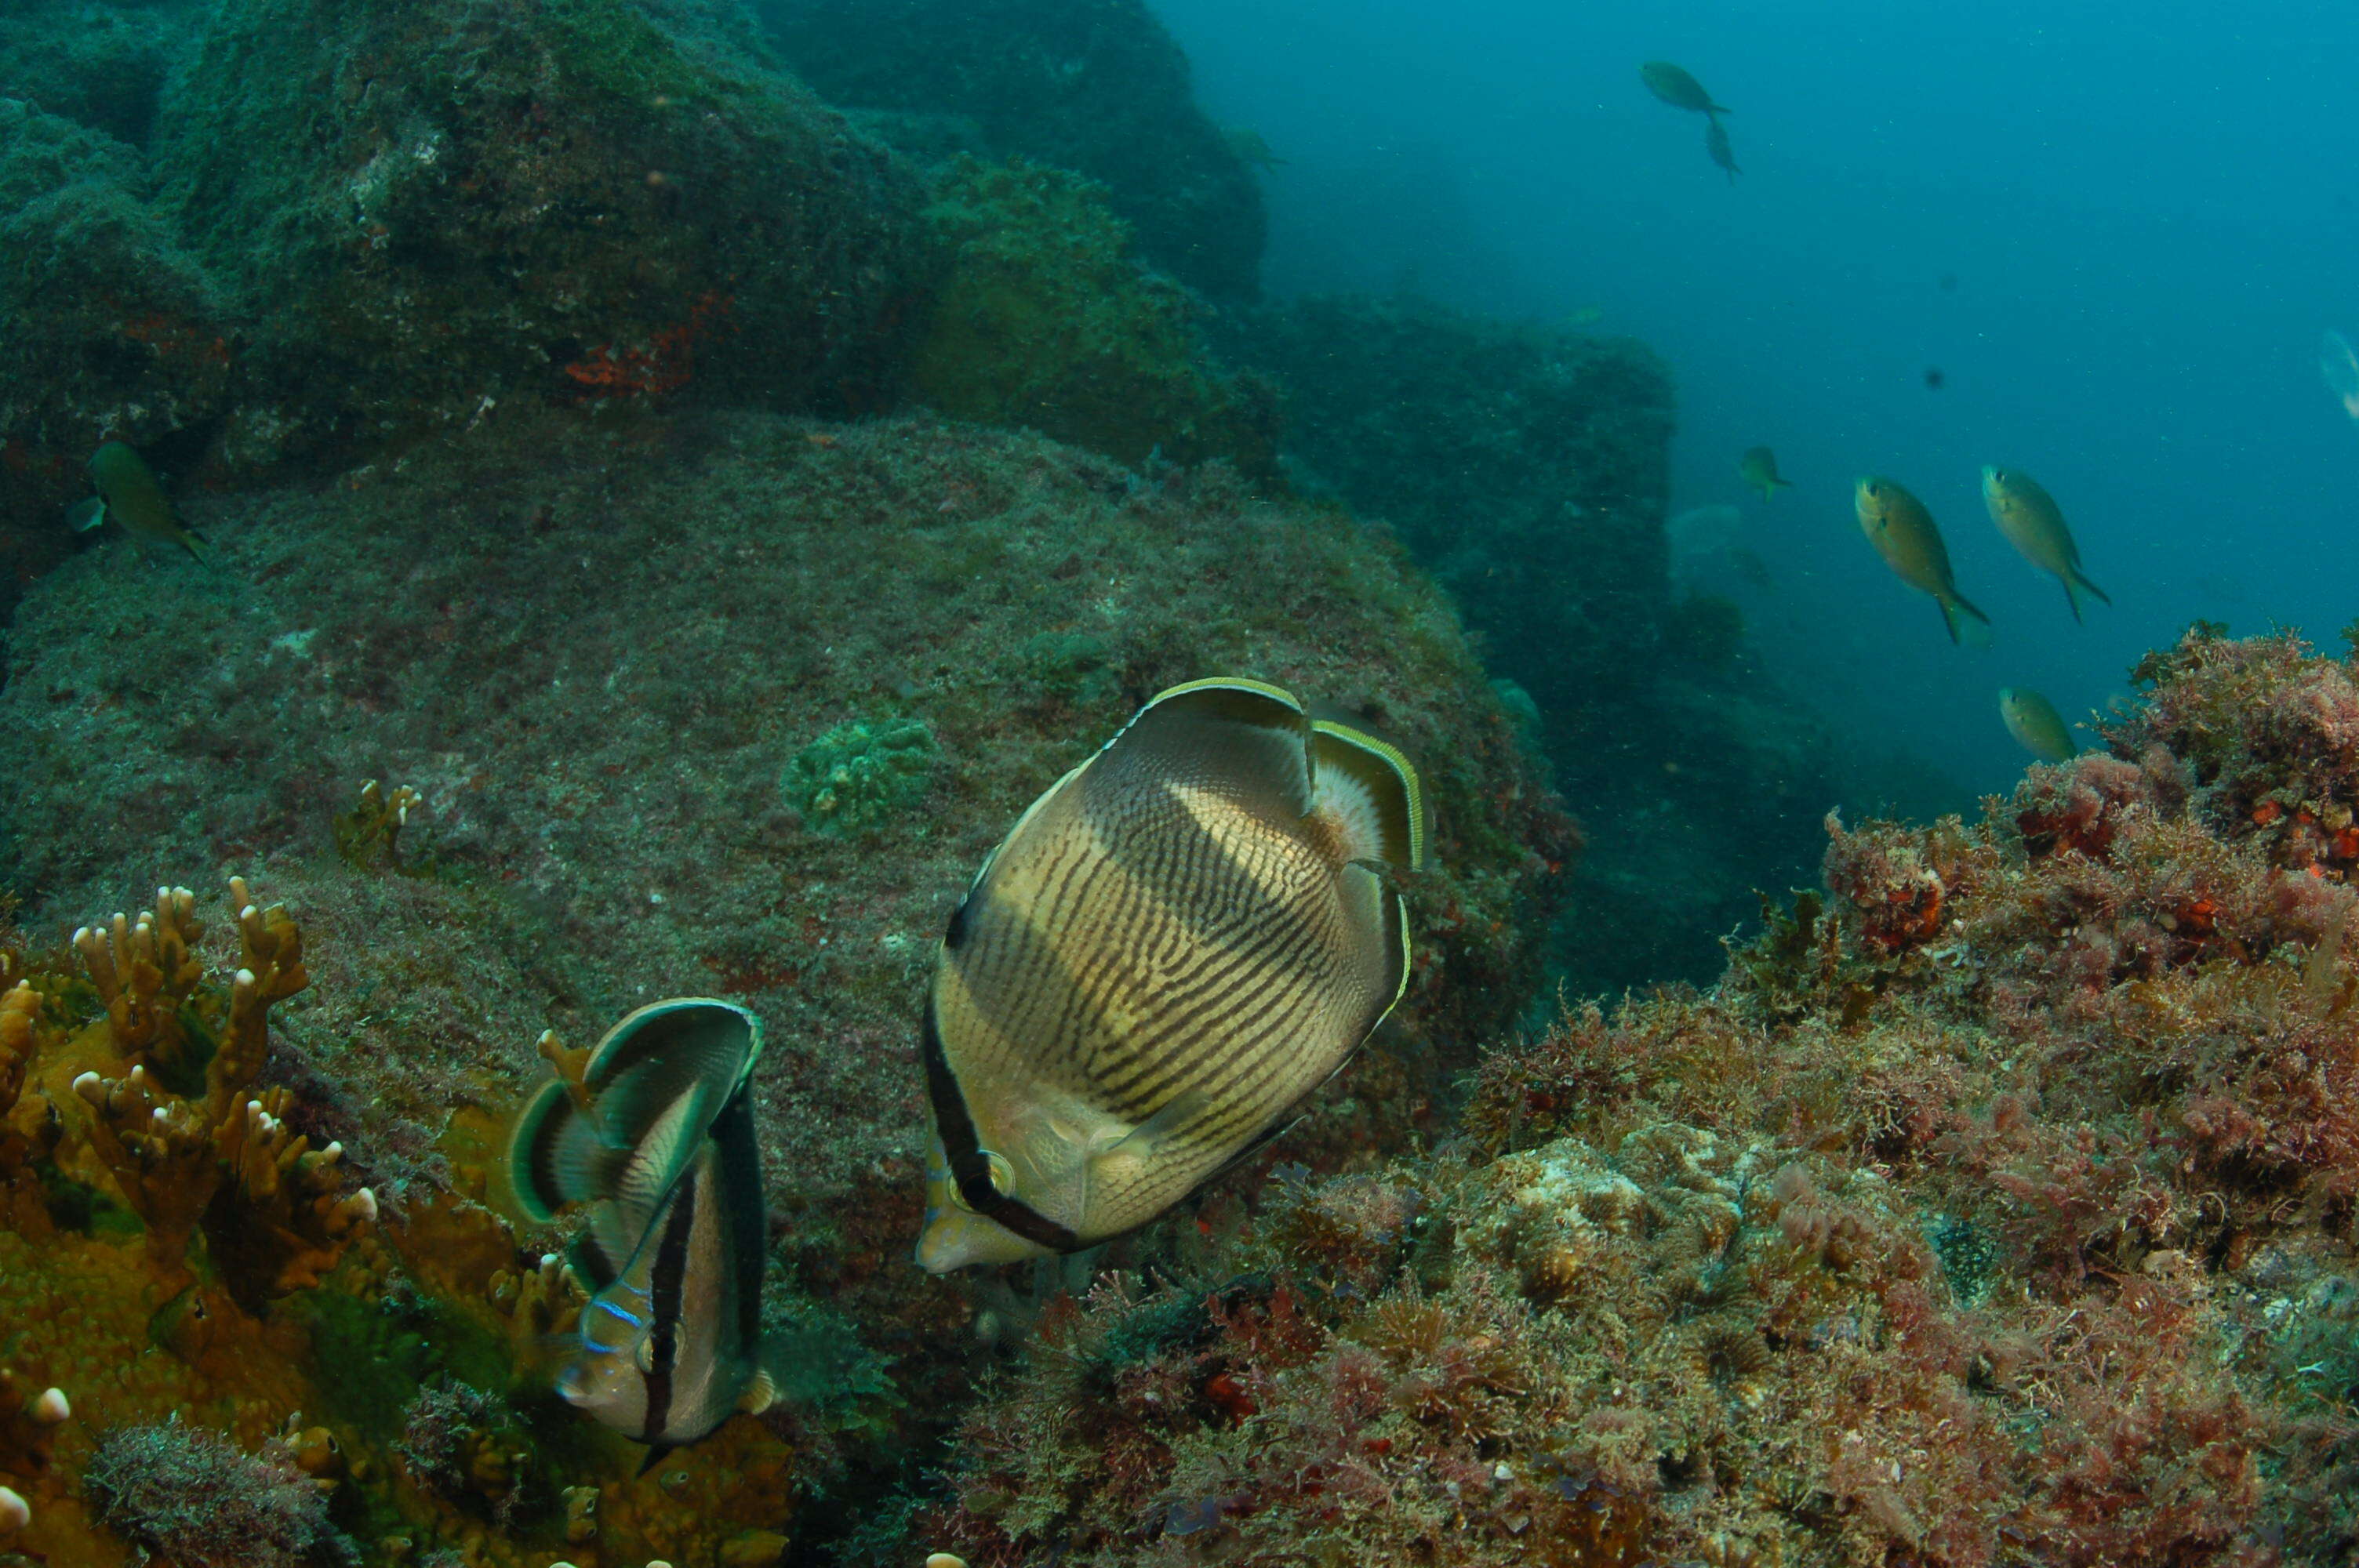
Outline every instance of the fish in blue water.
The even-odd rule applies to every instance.
[[[738,1410],[759,1411],[772,1400],[775,1384],[760,1356],[761,1285],[767,1249],[759,1162],[747,1085],[763,1041],[759,1018],[725,1001],[679,998],[639,1009],[617,1023],[588,1055],[576,1082],[563,1075],[541,1088],[518,1117],[509,1143],[508,1168],[518,1200],[527,1216],[542,1222],[585,1205],[589,1222],[569,1255],[569,1267],[589,1294],[571,1357],[556,1379],[560,1395],[602,1422],[658,1451],[697,1441]]]
[[[1035,801],[987,860],[949,924],[920,1035],[933,1121],[928,1211],[917,1258],[931,1272],[1078,1250],[1148,1222],[1288,1124],[1299,1105],[1343,1065],[1399,1000],[1409,968],[1404,903],[1379,868],[1421,866],[1428,829],[1418,773],[1401,752],[1356,723],[1316,717],[1288,691],[1257,681],[1217,678],[1162,692],[1101,751]]]
[[[2060,714],[2043,694],[2027,688],[2001,687],[1998,695],[2002,720],[2011,736],[2034,755],[2050,763],[2067,761],[2079,752]]]
[[[1642,82],[1654,96],[1667,104],[1686,111],[1715,115],[1731,112],[1713,102],[1709,93],[1692,74],[1671,61],[1651,60],[1643,63],[1640,70]]]
[[[2330,330],[2324,333],[2321,351],[2321,367],[2323,379],[2346,413],[2354,419],[2359,419],[2359,354],[2340,332]]]
[[[1726,173],[1732,185],[1742,171],[1734,161],[1732,145],[1724,125],[1714,114],[1708,121],[1705,141],[1708,155],[1713,163]]]
[[[1989,619],[1957,590],[1946,546],[1928,509],[1916,496],[1892,480],[1868,475],[1854,483],[1855,512],[1863,532],[1892,571],[1906,582],[1936,599],[1951,640],[1986,644]]]
[[[2082,571],[2077,545],[2056,501],[2041,485],[2019,470],[1986,465],[1982,469],[1982,487],[1988,513],[2005,537],[2035,567],[2059,577],[2076,622],[2083,621],[2082,595],[2085,593],[2110,606],[2112,601]]]

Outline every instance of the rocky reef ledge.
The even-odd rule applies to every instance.
[[[141,558],[127,539],[87,550],[32,587],[9,633],[0,714],[0,876],[23,900],[0,924],[0,992],[24,982],[0,1076],[0,1319],[47,1326],[0,1345],[0,1469],[34,1513],[24,1543],[68,1563],[111,1498],[144,1498],[140,1454],[256,1481],[332,1437],[340,1487],[323,1524],[391,1561],[598,1562],[768,1563],[855,1487],[887,1482],[984,1366],[968,1292],[908,1261],[923,1201],[917,1007],[946,914],[1014,815],[1164,686],[1213,671],[1256,675],[1362,716],[1417,756],[1438,802],[1439,870],[1415,880],[1419,965],[1399,1022],[1262,1162],[1349,1169],[1441,1130],[1454,1083],[1532,998],[1575,835],[1435,587],[1343,512],[1258,499],[1222,464],[1140,473],[1045,439],[914,417],[865,424],[616,411],[519,416],[324,483],[191,503],[218,568]],[[542,1030],[584,1044],[631,1006],[667,993],[740,999],[769,1021],[756,1097],[775,1249],[773,1315],[810,1384],[648,1474],[549,1393],[536,1343],[562,1316],[538,1236],[496,1216],[499,1123],[538,1074]],[[267,1051],[230,1051],[239,970],[269,971],[221,942],[285,941],[299,927],[299,978],[273,991]],[[1117,1257],[1181,1257],[1224,1225],[1190,1208]],[[74,1420],[11,1438],[9,1388],[32,1400],[58,1386]],[[165,1203],[153,1170],[213,1176],[194,1217]],[[217,900],[223,871],[246,873],[265,910]],[[1207,1200],[1221,1214],[1249,1203],[1252,1173]],[[323,1368],[373,1368],[340,1395]],[[116,1531],[158,1548],[154,1521]]]
[[[2359,1345],[2359,1018],[2353,968],[2359,699],[2353,665],[2282,637],[2231,643],[2202,628],[2139,667],[2144,702],[2104,732],[2104,751],[2029,773],[1975,823],[1830,825],[1826,899],[1807,895],[1732,959],[1719,985],[1571,1012],[1545,1038],[1488,1057],[1456,1142],[1342,1176],[1288,1172],[1260,1216],[1226,1234],[1185,1282],[1117,1275],[1049,1314],[1024,1372],[966,1419],[954,1493],[925,1531],[976,1565],[1246,1563],[1640,1564],[2244,1564],[2346,1562],[2358,1539]]]

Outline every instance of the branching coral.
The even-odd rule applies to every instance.
[[[339,855],[357,869],[380,864],[394,870],[404,869],[398,840],[408,821],[409,813],[423,803],[422,794],[408,785],[397,785],[387,793],[375,778],[364,781],[353,808],[334,817],[333,829]]]
[[[107,1030],[116,1051],[136,1060],[121,1077],[84,1071],[71,1086],[88,1109],[84,1126],[92,1151],[145,1226],[148,1260],[168,1281],[186,1281],[189,1244],[201,1224],[212,1262],[249,1305],[315,1283],[376,1216],[375,1199],[367,1187],[346,1194],[336,1172],[341,1147],[317,1150],[284,1123],[292,1097],[283,1088],[250,1093],[269,1053],[268,1009],[308,986],[300,933],[282,906],[257,908],[243,878],[230,879],[242,960],[225,999],[200,991],[204,969],[193,948],[204,932],[186,889],[159,889],[155,911],[133,923],[118,914],[108,932],[79,930],[74,944],[107,1011]]]

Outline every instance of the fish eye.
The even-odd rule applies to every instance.
[[[986,1164],[987,1173],[994,1190],[1003,1196],[1012,1195],[1016,1185],[1012,1165],[1004,1156],[994,1151],[983,1150],[982,1153]],[[950,1192],[951,1199],[958,1208],[968,1213],[977,1212],[958,1184],[952,1181]]]
[[[655,1347],[652,1335],[641,1338],[637,1343],[634,1355],[635,1363],[641,1373],[651,1375],[655,1369]]]

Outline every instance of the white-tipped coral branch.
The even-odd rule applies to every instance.
[[[158,888],[154,909],[132,920],[119,911],[106,928],[82,927],[74,933],[73,945],[106,1007],[114,1045],[125,1057],[171,1060],[187,1045],[177,1015],[202,979],[203,968],[193,953],[205,927],[195,916],[195,897],[187,888]]]

